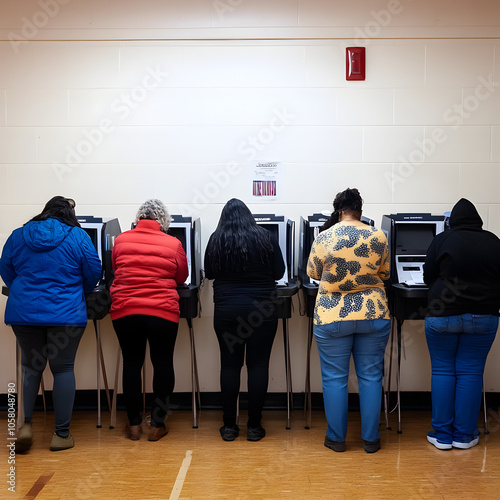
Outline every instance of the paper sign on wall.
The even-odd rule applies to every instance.
[[[279,162],[258,162],[253,170],[252,185],[252,195],[256,197],[267,197],[276,198],[278,193],[277,188],[279,181]]]

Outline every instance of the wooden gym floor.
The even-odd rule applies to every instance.
[[[0,486],[0,498],[51,499],[138,499],[142,500],[185,499],[199,500],[214,499],[242,500],[247,499],[373,499],[388,500],[437,499],[441,500],[474,499],[500,499],[500,416],[493,412],[489,419],[490,435],[481,435],[479,445],[469,450],[440,451],[426,441],[426,433],[430,428],[430,412],[402,412],[403,434],[397,434],[396,414],[390,415],[391,431],[381,427],[382,449],[373,455],[364,453],[359,435],[360,431],[359,413],[350,413],[346,453],[336,453],[323,446],[326,425],[323,412],[313,412],[311,429],[305,430],[303,411],[295,411],[290,430],[285,429],[286,413],[281,411],[265,411],[263,424],[268,434],[261,442],[247,442],[245,425],[241,425],[241,436],[233,442],[223,442],[217,430],[221,424],[221,412],[203,410],[199,416],[199,429],[192,429],[192,412],[175,410],[167,419],[169,434],[158,442],[148,442],[145,434],[137,443],[126,439],[123,434],[125,414],[119,412],[117,429],[96,428],[96,412],[74,412],[72,430],[76,444],[74,449],[57,452],[49,452],[53,422],[52,415],[36,412],[34,420],[35,441],[30,453],[15,456],[16,492],[7,491],[8,453],[4,444],[0,470],[3,480]],[[7,440],[7,415],[4,411],[0,416],[5,444]],[[103,425],[108,425],[108,414],[103,414]]]

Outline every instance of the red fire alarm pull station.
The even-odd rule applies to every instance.
[[[365,80],[365,47],[346,47],[346,80]]]

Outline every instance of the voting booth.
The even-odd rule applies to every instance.
[[[295,227],[295,223],[289,219],[287,220],[282,216],[271,214],[253,214],[256,223],[269,231],[278,243],[281,250],[285,266],[285,271],[283,275],[277,282],[277,286],[286,286],[295,282],[294,267],[294,249]]]
[[[87,309],[87,318],[93,321],[96,337],[97,375],[97,399],[98,412],[97,427],[101,428],[101,376],[103,380],[108,406],[111,412],[112,406],[102,348],[100,325],[100,321],[108,314],[111,303],[111,298],[109,290],[114,276],[112,266],[112,251],[116,237],[121,233],[119,221],[115,218],[106,218],[91,216],[76,215],[81,227],[89,236],[97,252],[102,264],[102,271],[101,278],[92,292],[86,295]]]
[[[428,289],[423,280],[423,268],[428,248],[434,237],[445,229],[445,216],[426,213],[400,213],[382,216],[382,229],[387,237],[390,251],[391,279],[391,285],[388,290],[389,308],[396,324],[397,344],[397,387],[398,433],[401,433],[400,374],[402,342],[402,325],[405,320],[423,320],[426,314]],[[386,399],[390,396],[390,374],[388,380],[389,387],[386,392]],[[392,359],[391,355],[390,360],[389,375],[391,371]]]
[[[427,288],[423,280],[423,271],[427,250],[434,237],[445,229],[445,216],[426,213],[400,213],[398,214],[384,215],[382,219],[382,229],[387,236],[391,260],[391,286],[389,296],[389,302],[391,313],[395,318],[403,319],[420,319],[425,316],[425,312],[427,305]]]
[[[278,317],[282,319],[284,346],[285,372],[286,382],[287,406],[287,421],[286,428],[290,429],[290,412],[293,407],[293,397],[291,373],[291,361],[288,328],[288,320],[292,315],[292,297],[298,292],[298,286],[295,279],[294,266],[295,252],[294,248],[295,242],[295,222],[280,215],[270,214],[253,214],[256,223],[269,231],[278,243],[282,254],[285,265],[285,270],[283,276],[277,280],[277,294],[275,305],[277,309]]]
[[[76,216],[81,227],[89,236],[97,252],[102,264],[102,274],[100,279],[93,292],[86,297],[87,301],[87,310],[88,318],[94,320],[99,320],[105,317],[109,313],[110,300],[109,289],[113,280],[113,273],[111,257],[115,239],[121,232],[119,221],[115,218],[105,218],[90,216]]]

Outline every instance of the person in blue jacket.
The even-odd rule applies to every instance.
[[[43,371],[48,360],[54,378],[53,389],[53,401],[55,417],[55,428],[50,447],[53,452],[74,447],[74,440],[69,431],[75,392],[74,361],[79,343],[87,323],[85,294],[93,290],[102,273],[101,262],[90,238],[77,221],[74,201],[57,195],[49,200],[41,213],[10,235],[3,249],[0,261],[0,275],[9,289],[9,294],[5,314],[5,324],[11,325],[21,349],[22,361],[25,422],[19,430],[16,442],[16,453],[29,451],[33,441],[31,419]]]

